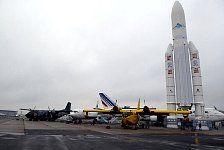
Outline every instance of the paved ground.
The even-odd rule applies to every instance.
[[[167,149],[165,150],[182,149],[224,149],[224,129],[209,131],[194,132],[188,131],[180,131],[176,129],[172,129],[156,128],[133,130],[129,129],[122,129],[119,127],[115,127],[111,129],[106,129],[104,125],[98,125],[94,126],[86,125],[80,125],[68,124],[56,122],[45,122],[41,121],[37,122],[18,120],[2,119],[0,122],[0,150],[21,150],[41,150],[57,149],[64,150],[69,150],[73,149],[88,150],[102,149],[113,150],[120,150],[125,149],[134,150],[138,149],[141,150],[153,148],[154,149]]]

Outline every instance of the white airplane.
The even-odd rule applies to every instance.
[[[213,122],[217,122],[224,121],[224,114],[214,108],[205,108],[205,114],[203,118],[199,118],[201,119],[208,120]],[[195,119],[195,112],[193,108],[192,110],[192,114],[189,115],[189,119]]]
[[[93,119],[97,117],[98,113],[96,112],[89,112],[87,115],[84,111],[83,113],[83,109],[74,109],[68,116],[72,118],[73,120],[86,119]],[[98,106],[98,101],[97,104],[95,108],[93,109],[99,109]]]
[[[75,109],[74,111],[69,114],[69,116],[70,116],[74,119],[93,119],[97,117],[98,115],[98,113],[96,112],[89,112],[88,115],[84,112],[83,113],[83,109]]]
[[[69,120],[72,121],[81,121],[83,119],[94,119],[90,122],[101,123],[108,123],[107,119],[104,119],[109,116],[105,115],[104,115],[97,112],[87,112],[89,113],[83,112],[83,109],[74,109],[74,111],[69,114],[68,115]],[[98,101],[97,104],[95,108],[93,109],[101,109],[98,106]]]

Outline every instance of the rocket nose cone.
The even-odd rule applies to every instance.
[[[195,46],[191,40],[189,43],[189,47],[190,51],[198,51],[196,47]]]
[[[173,6],[172,11],[171,18],[172,16],[172,25],[174,26],[178,23],[184,24],[185,26],[185,16],[183,8],[179,2],[177,1],[176,1]]]
[[[176,1],[173,6],[171,15],[172,25],[172,30],[174,39],[180,36],[181,34],[181,37],[186,37],[184,38],[188,37],[186,35],[186,27],[185,16],[183,8],[179,2],[177,1]]]
[[[174,6],[173,4],[172,12],[177,11],[183,11],[183,7],[182,6],[179,2],[180,1],[175,1]]]
[[[172,44],[169,44],[167,49],[166,54],[168,54],[172,53],[173,49],[173,48]]]

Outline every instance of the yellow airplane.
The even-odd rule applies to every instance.
[[[101,110],[93,109],[85,109],[82,111],[87,113],[86,114],[88,117],[88,112],[97,112],[105,114],[122,114],[122,127],[126,128],[127,126],[134,125],[136,129],[139,121],[140,115],[157,115],[155,116],[163,115],[167,116],[171,114],[180,114],[187,115],[191,114],[191,111],[177,110],[161,110],[151,109],[146,106],[144,108],[140,108],[140,100],[139,98],[137,108],[135,109],[122,109],[116,106],[113,107],[113,109],[99,109]]]

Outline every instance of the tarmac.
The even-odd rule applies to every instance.
[[[87,150],[103,149],[112,150],[121,150],[126,149],[133,150],[140,149],[138,150],[151,149],[149,148],[170,150],[179,149],[201,149],[205,150],[209,149],[224,150],[224,126],[218,130],[206,131],[198,131],[194,132],[187,130],[170,129],[158,127],[151,127],[148,129],[140,129],[136,130],[132,129],[124,129],[117,125],[113,126],[109,129],[106,129],[106,125],[93,125],[83,124],[79,125],[73,124],[68,124],[59,122],[37,121],[17,120],[15,119],[5,118],[0,120],[0,150],[36,150],[47,150],[51,149],[70,150],[74,149]]]

